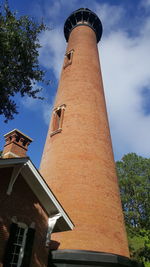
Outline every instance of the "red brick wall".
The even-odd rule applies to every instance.
[[[27,150],[21,146],[15,143],[10,143],[10,144],[4,147],[3,155],[4,153],[4,155],[9,152],[11,152],[15,154],[16,156],[21,157],[26,157],[26,152]],[[14,157],[10,154],[11,155],[7,154],[7,155],[3,157],[7,158],[11,158]]]
[[[75,230],[68,232],[54,234],[52,238],[60,242],[60,249],[78,249],[109,252],[127,256],[129,256],[128,246],[123,217],[116,174],[106,109],[98,52],[95,33],[90,27],[84,26],[80,26],[73,29],[70,35],[67,51],[74,49],[73,59],[72,64],[62,70],[60,81],[56,98],[55,107],[62,104],[66,104],[62,132],[51,137],[49,129],[42,159],[40,169],[46,181],[56,195],[58,199],[75,224]]]
[[[36,229],[35,235],[32,258],[31,265],[32,267],[36,266],[37,267],[41,267],[47,266],[47,262],[48,258],[47,254],[48,252],[45,246],[45,242],[47,227],[47,216],[45,212],[39,203],[38,200],[29,187],[21,175],[18,177],[14,185],[13,190],[10,196],[6,194],[12,171],[12,169],[9,168],[5,169],[1,169],[0,174],[0,267],[3,266],[2,263],[3,256],[6,243],[9,236],[9,229],[11,222],[11,218],[16,215],[18,222],[22,222],[30,226],[32,222],[35,222],[35,231]]]

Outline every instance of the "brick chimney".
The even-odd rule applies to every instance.
[[[5,142],[3,153],[2,156],[4,158],[10,158],[23,157],[27,157],[26,153],[28,149],[28,147],[33,140],[29,137],[20,131],[16,129],[13,130],[4,135],[6,144]]]

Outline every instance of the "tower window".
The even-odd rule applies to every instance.
[[[71,50],[65,54],[64,64],[64,68],[65,68],[69,65],[72,64],[73,56],[74,49],[73,51],[73,49]]]
[[[61,128],[60,127],[61,114],[62,110],[61,112],[61,108],[59,109],[55,111],[54,110],[54,114],[53,117],[54,115],[53,120],[53,131],[55,131]]]
[[[53,135],[62,131],[62,125],[64,116],[64,112],[66,105],[62,105],[58,107],[53,110],[52,123],[51,132],[50,136],[54,136]]]

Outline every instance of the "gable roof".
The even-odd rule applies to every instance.
[[[27,158],[0,158],[0,168],[8,168],[13,167],[15,170],[15,166],[19,172],[17,172],[17,177],[19,173],[20,173],[39,201],[45,210],[49,217],[52,217],[59,213],[61,215],[57,222],[53,232],[59,232],[63,231],[72,230],[74,226],[71,220],[57,199],[45,181],[40,173],[29,158],[25,157]],[[13,182],[12,185],[13,187]]]

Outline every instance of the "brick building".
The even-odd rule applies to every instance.
[[[0,266],[7,267],[15,267],[22,266],[26,267],[30,266],[41,267],[47,266],[48,262],[48,257],[51,232],[71,230],[73,228],[73,224],[64,210],[52,192],[39,172],[35,167],[30,159],[26,155],[27,148],[32,140],[27,136],[16,129],[5,135],[6,142],[3,153],[3,157],[0,160]]]

